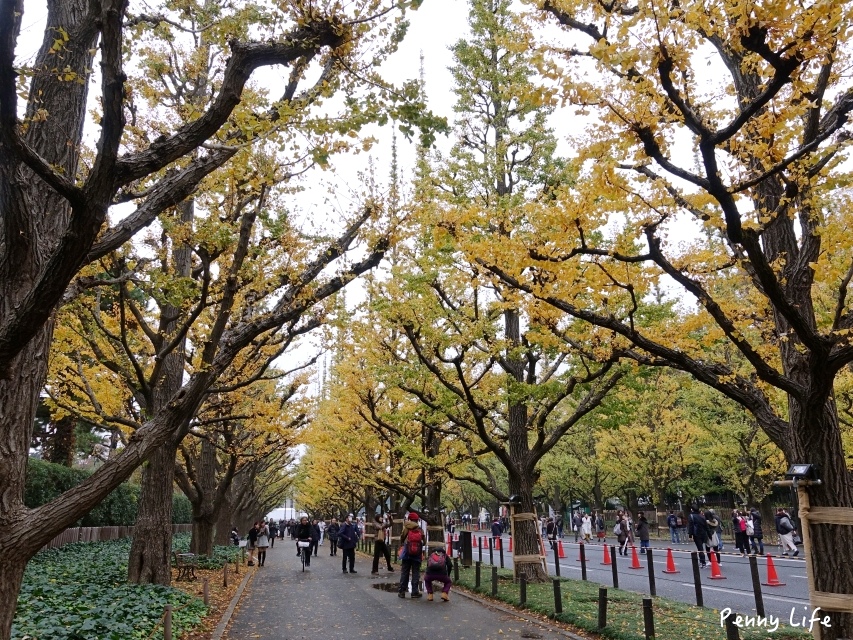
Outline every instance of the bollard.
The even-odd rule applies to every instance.
[[[607,588],[601,587],[599,588],[598,609],[598,629],[600,630],[605,628],[607,624]]]
[[[239,571],[240,563],[235,558],[235,572],[238,576],[239,575]]]
[[[726,617],[725,622],[726,636],[726,640],[740,640],[738,627],[735,623],[736,615],[733,614]]]
[[[459,561],[458,557],[454,557],[456,558],[453,558],[453,564],[454,580],[457,584],[459,581]]]
[[[561,574],[560,561],[557,545],[553,545],[555,564],[555,573],[558,578]]]
[[[652,602],[651,598],[643,598],[643,613],[645,637],[646,640],[654,640],[655,636],[653,613]]]
[[[499,558],[500,568],[504,569],[504,552],[503,545],[499,543],[498,547],[499,553]]]
[[[700,570],[699,566],[698,551],[691,552],[691,561],[693,569],[693,573],[696,598],[696,606],[703,607],[703,601]]]
[[[582,575],[582,580],[587,581],[587,574],[586,555],[585,550],[586,544],[580,546],[580,556]]]
[[[478,558],[479,562],[482,562],[483,558],[483,546],[484,542],[483,537],[480,537],[480,543],[478,547]]]
[[[491,596],[496,597],[498,593],[498,568],[492,564],[492,585]]]
[[[203,590],[203,601],[205,606],[209,606],[209,580],[205,577],[202,584]]]
[[[763,599],[761,585],[757,563],[757,557],[750,554],[749,559],[750,569],[754,594],[756,610],[758,616],[765,617],[765,612],[763,603]]]
[[[488,537],[489,543],[489,563],[490,565],[494,565],[493,551],[494,551],[494,539],[490,537],[489,539]]]
[[[172,605],[167,604],[165,608],[163,620],[163,636],[164,640],[172,640]]]
[[[523,606],[526,604],[527,596],[527,582],[525,577],[521,575],[520,579],[519,592],[519,600],[521,605]]]
[[[228,587],[228,567],[227,560],[223,565],[223,587]]]
[[[652,548],[648,547],[646,550],[646,554],[648,565],[650,592],[650,596],[656,596],[656,589],[654,572],[652,552]]]
[[[616,550],[615,546],[611,545],[612,565],[612,569],[613,587],[619,589],[618,580],[618,575],[616,555]]]
[[[479,589],[481,585],[481,562],[478,560],[475,564],[475,589]]]
[[[556,615],[562,613],[563,609],[562,609],[561,586],[561,581],[556,578],[553,581],[555,611]]]

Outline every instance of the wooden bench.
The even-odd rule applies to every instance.
[[[176,581],[190,581],[196,579],[195,573],[195,569],[198,565],[198,559],[196,555],[191,553],[178,553],[173,551],[172,556],[174,561],[174,565],[177,570],[177,576]]]

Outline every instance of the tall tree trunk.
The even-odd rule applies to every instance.
[[[200,555],[211,556],[213,552],[214,528],[221,504],[217,504],[216,476],[217,468],[216,447],[208,439],[202,438],[200,446],[201,450],[197,466],[197,491],[191,500],[193,512],[193,525],[191,543],[190,547],[192,552]],[[230,482],[230,478],[223,478],[223,482]]]
[[[134,583],[171,585],[172,501],[174,490],[175,462],[180,439],[163,445],[149,460],[143,471],[138,517],[134,530],[128,566],[129,580]],[[160,380],[152,380],[151,406],[147,408],[152,416],[165,407],[182,385],[184,370],[184,339],[169,353],[164,356]],[[188,243],[174,240],[172,278],[186,278],[191,274],[191,250]],[[169,304],[163,304],[160,311],[160,324],[158,336],[164,343],[170,339],[177,328],[181,313],[181,309]],[[194,216],[194,200],[185,200],[179,207],[181,223],[191,226]],[[157,349],[162,345],[154,344]]]
[[[229,487],[225,492],[219,508],[215,524],[215,529],[214,544],[222,546],[230,544],[230,532],[232,527],[237,526],[240,532],[240,528],[234,520],[232,502],[233,485]]]
[[[39,523],[29,522],[23,500],[28,453],[40,392],[43,387],[54,324],[49,318],[13,360],[6,375],[0,376],[0,538],[0,640],[8,640],[24,570],[29,558],[35,550],[27,541],[27,532]],[[33,77],[26,113],[29,125],[22,135],[26,143],[47,162],[71,179],[77,177],[80,144],[89,84],[88,80],[98,36],[96,27],[86,22],[87,0],[52,0],[48,2],[47,29],[33,68],[43,70],[59,67],[77,74],[81,82],[56,82],[54,74],[46,71]],[[0,156],[0,322],[9,317],[27,296],[69,221],[70,209],[68,203],[13,157],[4,153]],[[52,49],[58,25],[77,36],[59,52]],[[19,13],[16,25],[7,25],[11,34],[19,33],[21,17]],[[48,118],[34,118],[36,111],[43,109]]]
[[[53,432],[48,441],[45,447],[46,459],[50,462],[70,467],[72,466],[76,445],[76,419],[69,414],[52,423]]]

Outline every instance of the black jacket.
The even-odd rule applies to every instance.
[[[306,541],[307,540],[312,540],[313,529],[310,523],[304,524],[300,522],[300,523],[296,525],[296,530],[295,535],[298,540]]]
[[[337,523],[331,523],[326,528],[326,536],[332,541],[336,541],[338,537],[338,534],[341,526]]]
[[[763,537],[762,523],[762,519],[760,514],[756,509],[751,511],[753,530],[753,537]]]
[[[688,535],[700,542],[704,542],[708,539],[707,524],[704,516],[700,513],[690,513],[688,520]]]

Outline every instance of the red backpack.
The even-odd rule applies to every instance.
[[[406,538],[406,551],[407,558],[420,560],[423,549],[423,535],[422,530],[418,527],[408,531]]]

